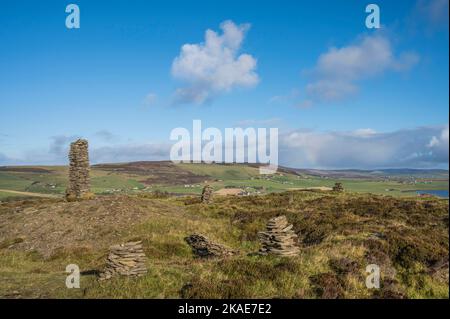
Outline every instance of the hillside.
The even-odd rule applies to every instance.
[[[107,195],[80,202],[66,202],[60,199],[43,199],[21,200],[0,203],[0,296],[8,298],[47,297],[84,298],[303,298],[448,298],[448,201],[435,199],[406,199],[366,194],[311,191],[297,191],[256,196],[236,197],[216,197],[211,205],[199,204],[196,197],[174,197],[161,194]],[[96,277],[105,265],[107,250],[110,245],[137,239],[143,241],[149,272],[146,276],[134,279],[118,277],[106,282],[98,282]],[[253,255],[260,248],[256,232],[263,230],[268,219],[278,215],[286,215],[299,237],[300,254],[293,258],[287,258]],[[225,259],[200,260],[194,257],[184,238],[193,233],[200,233],[241,252],[238,256]],[[380,265],[382,272],[382,289],[370,290],[365,287],[365,266],[373,263]],[[71,263],[78,264],[82,272],[81,289],[65,289],[65,266]]]
[[[300,171],[282,167],[277,174],[269,176],[260,175],[257,165],[235,164],[174,164],[170,162],[136,162],[130,163],[92,165],[91,170],[91,188],[96,195],[94,199],[66,203],[63,197],[67,181],[68,168],[64,166],[0,167],[0,276],[4,282],[0,288],[0,297],[9,298],[45,297],[52,298],[341,298],[448,298],[448,199],[417,196],[415,189],[449,189],[444,171],[435,179],[424,175],[438,172],[397,172],[396,178],[379,177],[381,173],[361,172],[336,176],[334,171]],[[106,282],[98,282],[97,276],[105,266],[109,246],[142,239],[149,273],[141,278],[115,278]],[[297,257],[289,258],[256,255],[261,245],[257,236],[271,217],[285,215],[293,226],[300,252]],[[202,260],[195,257],[183,238],[195,233],[200,233],[239,252],[237,256],[223,259]],[[369,291],[365,286],[365,266],[376,263],[382,270],[382,289]],[[82,271],[81,285],[83,289],[71,290],[65,288],[65,266],[76,263]],[[200,204],[199,195],[206,182],[217,191],[211,204]],[[329,191],[335,182],[341,182],[346,190],[342,193]],[[219,196],[219,194],[238,194],[242,189],[247,196]]]

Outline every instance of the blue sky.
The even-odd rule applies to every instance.
[[[168,159],[169,133],[175,127],[192,128],[192,119],[201,119],[204,127],[213,126],[220,129],[241,125],[278,127],[280,131],[280,164],[299,167],[342,168],[409,167],[448,167],[448,124],[449,86],[448,0],[371,1],[380,6],[382,27],[376,30],[365,27],[365,6],[371,2],[350,1],[72,1],[80,6],[81,29],[66,29],[66,1],[2,1],[0,16],[0,165],[65,163],[68,143],[79,136],[89,138],[92,162]],[[207,29],[215,32],[210,40],[204,39]]]

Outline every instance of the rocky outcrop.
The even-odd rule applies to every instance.
[[[270,254],[284,256],[294,256],[299,253],[299,249],[297,245],[297,236],[292,229],[293,225],[288,223],[286,216],[278,216],[280,217],[275,217],[269,220],[266,227],[266,231],[257,233],[262,245],[259,253],[265,255]]]
[[[107,280],[117,275],[126,276],[141,276],[147,273],[145,252],[144,254],[141,240],[134,242],[130,242],[123,244],[111,246],[109,254],[107,258],[106,267],[104,271],[100,275],[100,280]]]

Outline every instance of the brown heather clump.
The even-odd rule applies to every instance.
[[[316,292],[318,297],[322,299],[340,299],[344,297],[344,291],[342,285],[335,273],[324,273],[311,277],[310,279]]]

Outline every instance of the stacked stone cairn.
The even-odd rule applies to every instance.
[[[206,204],[211,202],[212,201],[213,193],[213,189],[210,185],[206,185],[203,189],[202,191],[201,200],[202,203],[206,203]]]
[[[257,233],[262,245],[259,254],[264,255],[273,254],[271,255],[286,256],[294,256],[299,253],[299,249],[297,245],[297,236],[292,229],[293,225],[288,223],[286,216],[279,216],[273,218],[269,220],[266,227],[266,231]]]
[[[185,241],[190,245],[195,256],[199,258],[216,258],[229,257],[237,254],[238,252],[222,245],[211,241],[205,236],[198,234],[194,234],[185,238]]]
[[[100,275],[99,280],[107,280],[117,275],[126,276],[141,276],[147,273],[146,262],[146,257],[140,240],[135,242],[130,242],[123,244],[111,246],[109,254],[107,258],[106,267],[104,271]]]
[[[66,199],[69,201],[84,199],[88,199],[93,197],[93,195],[90,191],[90,181],[89,176],[90,168],[89,164],[88,147],[88,141],[83,139],[79,139],[70,145],[69,160],[69,184],[66,190]]]
[[[341,185],[343,184],[338,182],[336,183],[335,184],[332,189],[334,190],[332,191],[339,192],[343,192],[344,190],[343,186]]]

